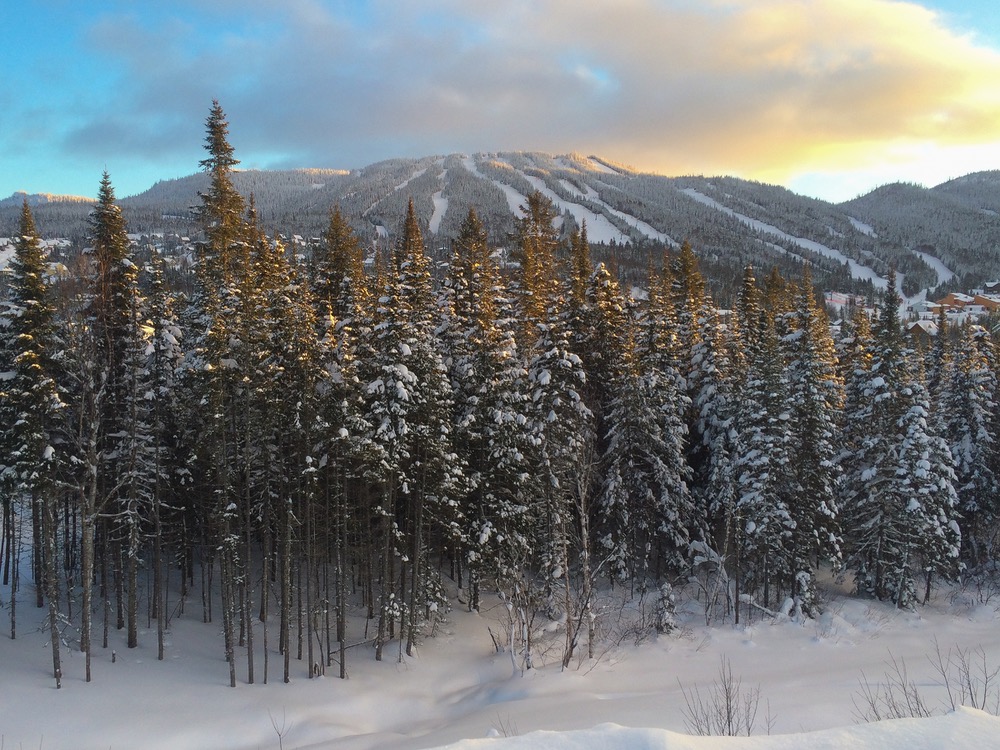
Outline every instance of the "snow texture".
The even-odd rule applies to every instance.
[[[506,610],[498,602],[486,602],[481,613],[469,613],[457,605],[413,658],[375,662],[369,645],[350,649],[346,682],[331,676],[308,679],[306,666],[293,658],[293,682],[281,683],[278,654],[271,653],[271,682],[230,688],[217,623],[205,624],[193,599],[182,614],[174,598],[164,661],[156,661],[156,630],[141,630],[139,648],[125,648],[125,632],[112,629],[109,649],[94,648],[92,684],[84,682],[84,656],[73,648],[63,648],[63,688],[54,689],[42,611],[26,605],[27,587],[22,591],[17,640],[0,635],[0,695],[3,747],[57,750],[247,750],[282,747],[318,750],[449,747],[453,750],[652,750],[918,750],[997,747],[1000,719],[967,708],[945,715],[940,702],[945,698],[927,658],[936,637],[943,649],[982,647],[987,661],[995,666],[1000,658],[1000,619],[992,606],[982,606],[959,590],[941,590],[928,605],[911,614],[882,603],[853,598],[827,580],[825,611],[818,619],[796,622],[781,614],[736,627],[730,622],[705,625],[703,613],[691,602],[681,606],[677,635],[652,637],[637,645],[629,635],[591,661],[575,661],[563,671],[557,661],[524,674],[512,672],[509,654],[495,652],[489,631],[502,632]],[[723,655],[746,687],[759,687],[774,722],[770,735],[734,739],[686,736],[681,687],[707,689],[714,684]],[[883,679],[891,655],[906,662],[910,677],[925,693],[936,718],[859,725],[855,700],[863,672],[873,683]],[[619,607],[609,598],[601,600],[602,621],[619,616]],[[76,637],[72,626],[62,633],[68,644]],[[2,588],[0,596],[9,605],[9,589]],[[760,718],[756,735],[766,731]]]

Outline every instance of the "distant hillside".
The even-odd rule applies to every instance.
[[[18,191],[6,198],[0,199],[0,209],[7,209],[11,207],[20,209],[26,199],[31,209],[48,204],[63,203],[75,204],[92,203],[94,199],[80,196],[62,195],[43,193],[28,194],[22,191]]]
[[[972,174],[929,189],[910,184],[897,183],[881,187],[864,196],[843,204],[842,208],[877,228],[879,239],[891,245],[924,251],[937,258],[957,273],[957,288],[972,288],[987,280],[1000,279],[1000,172],[992,171]]]
[[[643,276],[650,256],[687,239],[701,256],[704,269],[718,290],[730,288],[748,262],[763,270],[776,265],[786,277],[797,278],[805,261],[811,264],[816,281],[826,287],[863,292],[882,285],[891,266],[903,276],[907,293],[941,284],[955,272],[954,285],[969,287],[1000,276],[1000,172],[975,173],[930,189],[900,184],[886,186],[840,206],[801,196],[780,187],[728,177],[666,177],[640,172],[594,156],[507,152],[388,160],[351,172],[325,170],[245,171],[235,174],[235,185],[246,197],[252,194],[266,230],[317,238],[325,229],[331,208],[337,204],[363,239],[392,238],[401,224],[407,202],[412,198],[432,249],[445,250],[471,206],[476,209],[497,246],[508,244],[525,197],[536,189],[554,201],[565,231],[585,223],[597,256],[614,263],[622,274]],[[147,191],[121,201],[131,232],[198,232],[193,210],[208,182],[204,173],[157,183]],[[91,201],[47,196],[32,200],[40,230],[47,236],[84,237]],[[0,236],[12,233],[23,195],[0,201]]]

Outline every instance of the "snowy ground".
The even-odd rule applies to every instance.
[[[523,675],[513,671],[509,655],[495,652],[489,632],[503,629],[501,607],[478,614],[456,611],[426,640],[417,657],[399,662],[392,647],[385,662],[376,663],[368,646],[354,648],[349,659],[350,679],[308,678],[304,663],[293,661],[293,683],[280,682],[280,657],[271,655],[271,683],[229,687],[218,626],[203,624],[197,606],[173,619],[164,663],[155,659],[155,631],[142,632],[140,649],[126,650],[122,635],[113,631],[111,648],[95,652],[93,683],[83,682],[83,656],[65,648],[63,689],[54,689],[47,635],[33,625],[41,611],[19,602],[19,636],[12,642],[5,631],[0,643],[0,748],[59,750],[315,748],[428,748],[457,743],[460,750],[564,748],[718,750],[814,748],[908,750],[998,746],[1000,719],[970,710],[935,719],[858,726],[861,674],[873,683],[883,679],[889,658],[904,660],[910,675],[935,710],[944,698],[928,658],[936,640],[941,648],[983,649],[990,665],[1000,665],[1000,630],[995,602],[982,604],[942,591],[931,604],[912,614],[833,592],[824,616],[801,625],[782,618],[757,619],[749,628],[721,622],[708,626],[696,605],[685,610],[680,634],[656,638],[618,626],[613,644],[562,672],[554,653],[546,666]],[[761,700],[756,733],[765,734],[769,716],[772,735],[821,731],[817,734],[735,741],[685,737],[684,690],[709,690],[725,658],[746,689],[759,687]],[[609,597],[603,602],[606,621],[616,620],[620,603]]]

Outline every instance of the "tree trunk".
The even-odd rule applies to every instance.
[[[95,520],[92,512],[89,508],[85,508],[82,513],[81,526],[81,575],[82,597],[81,634],[81,650],[85,655],[85,678],[87,683],[92,680],[91,668],[92,646],[92,623],[93,619],[92,608],[94,569]],[[90,505],[91,500],[85,500],[86,505]],[[88,487],[84,494],[91,492]],[[96,493],[96,484],[94,489]]]
[[[138,519],[134,510],[129,516],[129,538],[127,560],[127,620],[128,624],[127,647],[131,649],[138,647],[138,573],[139,539]]]
[[[53,666],[53,673],[57,689],[61,687],[61,666],[59,616],[59,580],[57,570],[58,540],[57,532],[58,518],[58,509],[54,498],[45,498],[43,514],[44,533],[44,585],[48,601],[48,615]]]

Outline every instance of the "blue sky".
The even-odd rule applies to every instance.
[[[156,181],[193,173],[203,155],[204,118],[217,97],[231,120],[231,140],[245,168],[321,167],[352,168],[390,157],[511,149],[590,153],[660,174],[730,174],[787,185],[800,192],[841,201],[889,181],[904,180],[930,185],[978,169],[1000,169],[1000,13],[994,0],[903,2],[892,0],[391,0],[204,0],[200,1],[52,0],[5,4],[0,20],[6,33],[0,48],[0,197],[19,191],[95,195],[103,170],[108,168],[119,197],[143,191]]]

